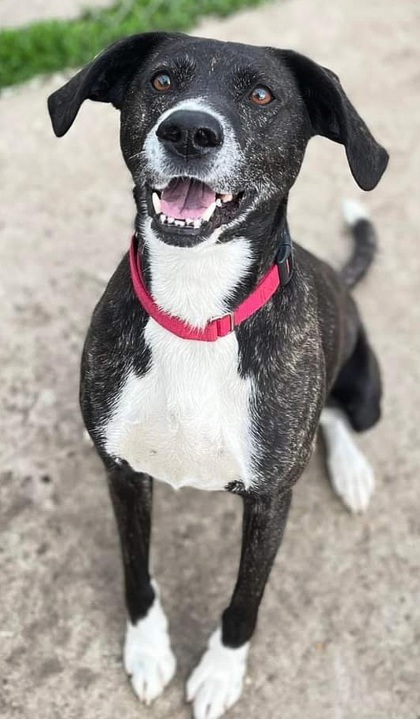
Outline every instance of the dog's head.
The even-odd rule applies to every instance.
[[[136,185],[136,197],[141,221],[149,223],[160,240],[173,245],[192,246],[242,225],[252,214],[276,206],[286,197],[299,172],[308,140],[316,133],[344,145],[352,174],[361,188],[369,190],[376,186],[387,165],[388,154],[375,140],[345,94],[336,74],[295,52],[201,39],[178,34],[150,33],[129,37],[108,48],[49,98],[49,109],[55,134],[62,137],[70,128],[83,101],[87,99],[111,103],[121,111],[121,145],[124,157]]]

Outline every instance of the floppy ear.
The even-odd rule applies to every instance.
[[[280,52],[282,58],[291,69],[297,81],[309,115],[313,135],[322,135],[345,146],[346,154],[353,177],[362,189],[371,190],[376,186],[388,164],[388,154],[384,148],[376,142],[369,130],[347,97],[338,78],[332,71],[319,65],[308,58],[293,51],[287,50]]]
[[[111,103],[120,110],[128,84],[149,52],[157,45],[165,39],[176,36],[168,33],[145,33],[128,37],[117,42],[106,49],[62,87],[51,95],[48,99],[48,108],[55,134],[59,137],[63,136],[69,130],[75,119],[82,103],[87,99]]]

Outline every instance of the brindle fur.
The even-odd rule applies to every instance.
[[[152,98],[147,82],[153,67],[176,61],[180,99],[205,95],[235,127],[244,159],[237,174],[227,182],[229,192],[236,193],[249,186],[260,192],[260,201],[244,223],[222,233],[219,242],[226,242],[243,233],[252,239],[255,260],[246,281],[237,286],[228,309],[233,309],[244,299],[272,264],[280,241],[287,234],[287,196],[299,172],[307,142],[313,134],[321,134],[344,145],[353,175],[363,189],[373,189],[386,167],[387,154],[376,142],[348,100],[334,73],[291,51],[282,51],[158,33],[130,38],[110,48],[50,98],[50,110],[56,134],[62,135],[69,129],[84,98],[113,103],[121,112],[121,147],[135,182],[136,224],[145,272],[149,279],[147,250],[142,241],[142,221],[147,210],[144,189],[146,178],[140,153],[146,134],[169,104],[167,97]],[[226,488],[242,495],[244,502],[243,544],[238,580],[229,606],[223,614],[223,643],[236,648],[248,641],[254,631],[260,600],[283,533],[293,489],[311,454],[322,408],[327,403],[338,404],[346,413],[355,431],[369,429],[379,419],[381,390],[378,366],[347,285],[365,270],[372,256],[359,266],[348,267],[343,280],[329,266],[295,244],[293,279],[258,312],[235,330],[239,348],[239,374],[252,378],[256,391],[252,406],[253,430],[258,439],[253,489],[245,491],[240,481]],[[149,371],[151,356],[143,335],[148,318],[133,291],[126,255],[111,279],[93,315],[83,352],[80,401],[85,424],[106,467],[122,544],[128,612],[133,623],[146,614],[154,598],[148,565],[152,480],[106,454],[102,432],[129,367],[141,376]],[[252,75],[279,90],[282,106],[261,114],[233,99]]]

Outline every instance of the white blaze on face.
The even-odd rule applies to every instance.
[[[199,172],[193,174],[199,179],[223,192],[229,192],[231,188],[227,185],[234,179],[237,166],[241,158],[241,150],[231,126],[224,117],[212,108],[201,98],[196,98],[178,103],[163,113],[148,134],[144,143],[144,153],[148,167],[148,171],[159,179],[156,184],[157,189],[163,189],[173,177],[170,167],[173,163],[173,159],[169,157],[166,149],[156,134],[159,125],[174,113],[181,110],[195,112],[204,112],[215,118],[223,128],[223,145],[215,152],[211,162],[211,169],[201,176]]]

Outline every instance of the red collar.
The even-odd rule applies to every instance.
[[[281,263],[273,265],[257,286],[255,290],[239,305],[235,311],[216,319],[211,320],[203,329],[194,328],[178,318],[163,311],[155,302],[146,287],[141,269],[137,247],[137,239],[134,234],[130,248],[130,266],[132,282],[136,295],[147,314],[168,331],[184,339],[212,342],[233,332],[235,328],[255,313],[269,301],[279,287],[288,283],[292,273],[291,253]]]

